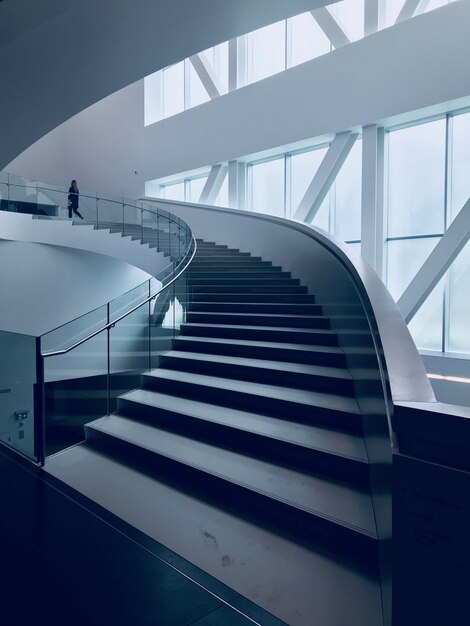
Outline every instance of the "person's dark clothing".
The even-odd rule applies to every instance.
[[[78,212],[79,200],[79,191],[74,191],[73,187],[71,186],[68,193],[68,206],[69,218],[73,217],[72,216],[72,210],[79,218],[83,219],[82,215]]]

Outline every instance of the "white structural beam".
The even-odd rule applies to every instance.
[[[218,97],[223,93],[223,89],[220,84],[206,56],[202,52],[189,57],[189,59],[200,79],[210,98],[212,99]]]
[[[204,204],[213,204],[220,190],[225,178],[227,171],[227,167],[219,164],[212,167],[199,199],[199,203]]]
[[[451,224],[448,229],[398,301],[398,306],[407,324],[411,320],[470,238],[470,198]]]
[[[431,0],[406,0],[397,18],[395,24],[400,22],[411,18],[416,15],[425,11]]]
[[[371,125],[363,127],[362,140],[362,194],[361,227],[361,253],[363,257],[377,272],[381,277],[383,266],[384,220],[384,139],[385,135],[384,128]]]
[[[311,14],[330,41],[335,48],[339,48],[352,42],[326,7],[322,7],[317,9],[310,11]]]
[[[358,135],[348,131],[336,135],[303,197],[293,217],[295,220],[311,222],[314,218],[344,162],[356,140]]]
[[[364,37],[381,30],[385,25],[386,0],[364,0]]]

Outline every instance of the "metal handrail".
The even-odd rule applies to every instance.
[[[108,323],[101,328],[67,348],[60,350],[42,353],[41,356],[45,358],[52,356],[56,356],[66,354],[104,331],[114,327],[120,321],[140,308],[147,303],[154,299],[165,290],[182,275],[194,258],[197,248],[197,243],[193,235],[192,240],[194,248],[190,259],[183,269],[176,275],[165,285],[154,294],[146,299],[142,302],[134,307],[124,314],[117,318],[112,322]]]
[[[126,202],[124,197],[121,201],[108,197],[93,196],[86,194],[80,194],[80,198],[86,198],[97,201],[104,201],[134,208],[150,213],[154,215],[158,215],[158,211],[154,211],[146,206],[139,206],[130,202]],[[68,193],[64,187],[64,190],[54,189],[47,187],[39,186],[36,184],[36,186],[16,183],[7,181],[5,182],[1,182],[9,187],[28,188],[46,192],[63,193],[65,196]],[[172,218],[171,213],[164,211],[168,214],[164,216],[168,221],[184,228],[187,232],[191,232],[183,220],[179,222]]]

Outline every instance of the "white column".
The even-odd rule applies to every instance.
[[[367,36],[385,27],[386,0],[364,0],[364,36]]]
[[[375,125],[363,127],[362,144],[362,199],[361,222],[361,253],[363,257],[377,272],[381,277],[383,268],[384,232],[384,141],[385,133],[383,128]]]

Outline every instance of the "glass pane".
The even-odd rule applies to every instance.
[[[147,280],[146,282],[132,289],[118,298],[109,303],[109,321],[111,322],[115,320],[143,302],[149,295],[149,285]]]
[[[293,155],[290,160],[291,166],[291,215],[294,215],[303,197],[327,151],[327,147]]]
[[[197,73],[194,68],[192,64],[188,60],[187,67],[189,74],[189,107],[193,107],[203,103],[208,102],[210,98]]]
[[[189,201],[194,203],[198,203],[203,189],[205,184],[207,180],[207,176],[199,178],[190,180],[189,182],[190,196]]]
[[[159,293],[155,300],[151,301],[151,307],[150,311],[151,315],[150,325],[151,342],[150,346],[151,352],[151,359],[150,364],[151,368],[158,367],[158,356],[163,352],[171,350],[174,333],[176,314],[176,309],[174,299],[173,287],[171,286]]]
[[[184,110],[184,62],[181,62],[168,68],[163,71],[163,90],[164,94],[163,101],[163,116],[166,118],[176,114]]]
[[[214,203],[215,206],[225,207],[229,207],[228,196],[228,176],[226,175],[222,184],[221,188],[217,197]]]
[[[387,286],[394,299],[397,301],[423,264],[440,239],[438,238],[426,238],[422,239],[417,239],[390,241],[387,242]]]
[[[228,42],[224,42],[220,44],[204,51],[203,53],[209,62],[222,90],[222,93],[227,93],[228,89]]]
[[[167,185],[162,188],[164,198],[167,199],[179,201],[185,201],[185,196],[184,183],[176,183],[178,184]]]
[[[324,230],[328,232],[330,231],[330,207],[331,203],[330,196],[332,194],[327,194],[315,217],[311,223],[315,226]]]
[[[456,216],[470,196],[470,113],[453,117],[452,156],[451,199],[451,220]]]
[[[162,119],[162,84],[163,74],[161,70],[144,78],[144,122],[145,126],[152,124]]]
[[[291,67],[327,53],[331,51],[331,43],[318,24],[310,13],[306,13],[290,18],[291,36],[291,55],[290,57]]]
[[[252,209],[255,211],[283,217],[285,213],[284,208],[284,158],[257,164],[252,166]]]
[[[35,460],[34,447],[35,403],[35,396],[37,392],[36,379],[36,338],[14,333],[0,331],[0,440],[15,449]]]
[[[107,414],[107,333],[104,331],[67,354],[45,358],[45,371],[46,391],[45,395],[46,417],[46,455],[50,455],[60,450],[84,440],[84,425]]]
[[[449,4],[451,0],[431,0],[427,6],[426,7],[425,12],[428,12],[446,5]]]
[[[394,24],[406,0],[386,0],[386,21],[388,27]]]
[[[141,386],[141,374],[149,369],[149,307],[147,303],[117,323],[110,331],[110,412],[117,411],[117,397],[131,390]]]
[[[285,21],[281,21],[252,32],[248,34],[248,82],[255,82],[279,72],[285,70]]]
[[[158,198],[159,197],[163,197],[161,187],[157,180],[155,179],[156,180],[146,181],[145,184],[145,196]]]
[[[443,291],[444,281],[442,280],[432,292],[411,321],[409,325],[410,332],[418,348],[422,350],[429,350],[442,351],[443,313]]]
[[[444,228],[445,149],[446,120],[439,120],[433,122],[419,125],[390,133],[388,137],[389,145],[389,180],[388,237],[397,236],[442,233]]]
[[[111,232],[122,232],[123,226],[124,214],[122,202],[106,200],[100,198],[97,203],[97,220],[98,228],[112,228]]]
[[[469,322],[470,318],[470,244],[468,242],[452,265],[449,271],[449,292],[450,296],[449,331],[449,341],[448,350],[454,352],[461,352],[470,353],[470,326]]]
[[[354,41],[363,38],[364,34],[364,0],[343,0],[327,7],[329,10],[349,38]]]
[[[84,339],[89,335],[103,327],[107,322],[107,307],[104,305],[42,336],[42,353],[53,351],[63,350]]]
[[[337,238],[344,240],[359,240],[361,237],[361,212],[362,190],[362,141],[356,141],[341,169],[337,176],[335,183],[336,204],[335,211],[335,228],[334,233]]]

